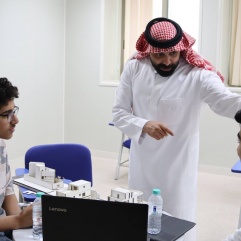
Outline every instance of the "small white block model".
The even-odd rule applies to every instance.
[[[88,190],[92,189],[91,188],[91,182],[90,182],[83,180],[79,180],[74,182],[69,183],[68,188],[68,190],[76,191],[80,191],[80,192]]]
[[[56,178],[55,175],[56,172],[55,169],[53,169],[45,167],[45,163],[41,162],[30,162],[29,165],[29,173],[24,175],[24,179],[33,183],[40,185],[49,189],[55,190],[59,188],[63,188],[64,186],[64,184],[62,180]]]
[[[124,202],[131,203],[143,203],[143,192],[131,189],[119,187],[115,187],[117,188],[111,189],[111,194],[112,195],[108,196],[108,201]]]
[[[79,181],[72,182],[68,184],[68,189],[66,190],[57,191],[56,194],[56,196],[70,197],[77,198],[91,198],[91,182],[90,182],[83,180],[77,180]]]
[[[80,192],[68,190],[63,190],[65,191],[58,191],[56,192],[56,196],[68,197],[79,198],[91,198],[91,190],[88,190],[84,192]]]

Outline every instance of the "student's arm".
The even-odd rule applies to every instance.
[[[4,216],[0,217],[0,232],[4,231],[17,229],[21,228],[30,227],[32,224],[32,205],[29,206],[22,211],[20,209],[18,206],[18,202],[14,193],[13,182],[12,183],[11,172],[10,167],[8,162],[7,155],[6,156],[6,187],[4,193],[4,200],[2,204],[2,208],[5,210],[6,216]]]
[[[32,205],[30,205],[18,214],[16,215],[1,217],[0,218],[0,232],[4,231],[17,229],[22,228],[24,228],[32,226]]]
[[[13,195],[5,196],[5,198],[2,206],[6,213],[6,216],[14,215],[20,213],[21,210],[19,206],[18,207],[18,202],[16,197],[14,193]]]

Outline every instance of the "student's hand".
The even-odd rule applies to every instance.
[[[17,215],[16,216],[17,221],[18,225],[18,228],[26,228],[32,226],[33,222],[32,217],[32,212],[33,206],[31,203],[31,205],[25,208]]]
[[[170,130],[163,124],[159,122],[155,121],[149,121],[144,125],[143,130],[143,132],[146,133],[153,138],[155,138],[157,140],[163,139],[165,137],[169,135],[174,136],[174,135],[171,130]]]

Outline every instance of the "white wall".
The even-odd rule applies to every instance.
[[[220,0],[201,0],[202,4],[202,11],[201,16],[202,20],[201,37],[201,45],[200,47],[201,51],[201,55],[214,65],[221,73],[225,79],[225,84],[229,83],[228,82],[229,61],[230,53],[231,26],[231,17],[232,1]]]
[[[216,67],[217,44],[218,24],[218,16],[219,0],[201,0],[202,2],[202,12],[201,17],[202,21],[201,38],[201,50],[200,54]]]
[[[199,163],[203,165],[208,165],[210,166],[230,168],[239,160],[236,150],[238,145],[237,139],[238,141],[237,134],[240,129],[239,125],[233,120],[228,118],[218,116],[218,115],[211,111],[209,107],[205,108],[201,116],[200,129],[200,158]]]
[[[221,0],[219,15],[219,20],[221,23],[221,25],[218,32],[219,45],[221,50],[217,56],[217,67],[219,68],[223,75],[225,79],[225,85],[229,86],[228,85],[229,69],[230,58],[231,44],[231,38],[232,10],[232,1]]]
[[[93,150],[108,152],[113,152],[117,153],[119,150],[120,136],[120,132],[107,124],[112,120],[111,113],[114,102],[115,88],[111,87],[105,87],[99,86],[100,44],[100,17],[101,1],[97,0],[86,1],[72,0],[66,1],[66,61],[65,112],[65,142],[72,142],[84,144]]]
[[[121,32],[122,2],[115,0],[106,0],[102,7],[103,11],[102,18],[103,35],[102,40],[103,45],[102,54],[103,52],[102,60],[103,64],[102,66],[102,70],[100,74],[102,74],[102,82],[111,82],[115,81],[118,83],[120,79],[121,57],[121,52],[119,46],[121,46],[122,39]]]
[[[9,157],[12,159],[24,156],[27,150],[32,146],[40,144],[63,142],[63,126],[64,62],[64,0],[23,0],[19,1],[13,0],[0,0],[0,7],[0,76],[6,77],[15,85],[19,88],[20,98],[16,100],[16,105],[20,106],[19,117],[20,122],[17,127],[13,138],[7,142]]]

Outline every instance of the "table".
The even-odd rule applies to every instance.
[[[13,241],[33,241],[32,230],[32,228],[29,228],[25,229],[13,230]],[[177,241],[184,241],[184,236],[183,236],[176,240]],[[163,212],[164,214],[169,215],[171,215],[165,212]]]

